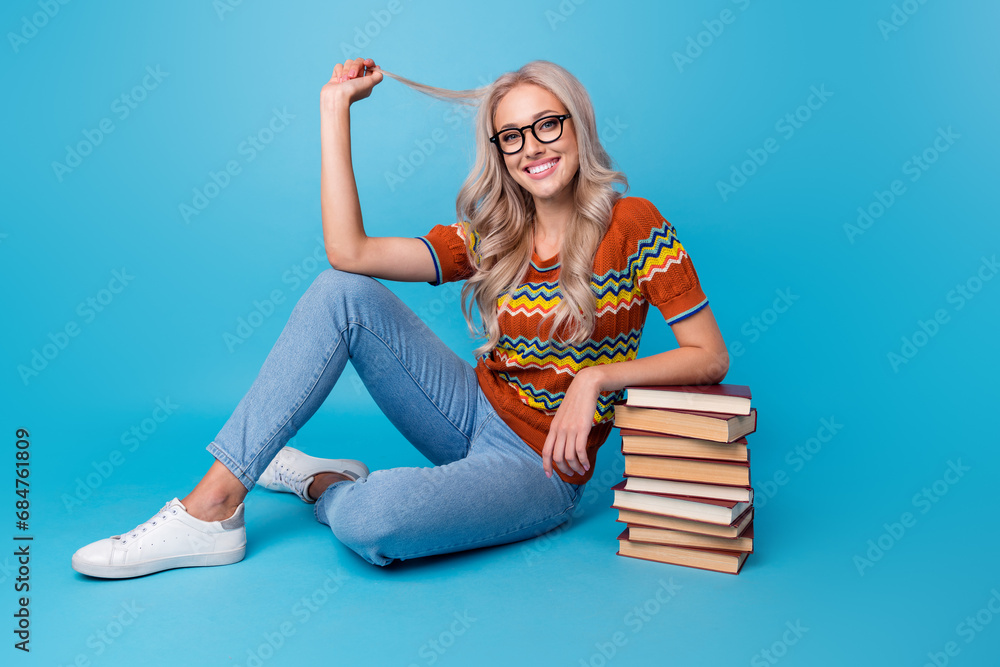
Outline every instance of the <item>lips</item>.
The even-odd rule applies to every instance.
[[[548,159],[535,161],[524,168],[524,172],[534,179],[540,179],[546,177],[557,165],[560,159],[561,158],[550,158]],[[531,172],[535,169],[535,173]],[[537,169],[542,168],[540,171]]]

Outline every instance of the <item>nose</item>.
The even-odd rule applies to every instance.
[[[523,142],[523,150],[526,156],[533,156],[538,154],[542,151],[543,144],[537,140],[533,132],[529,130],[530,131],[525,132]]]

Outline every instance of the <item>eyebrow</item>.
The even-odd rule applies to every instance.
[[[559,112],[550,109],[546,109],[537,113],[531,120],[534,121],[547,115],[559,115]],[[498,132],[508,129],[521,127],[513,123],[509,123],[498,129]]]

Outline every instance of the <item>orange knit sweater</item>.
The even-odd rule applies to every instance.
[[[498,322],[501,334],[497,346],[477,360],[476,371],[480,385],[501,418],[540,456],[552,420],[575,374],[583,367],[635,359],[649,305],[658,307],[665,304],[671,325],[702,309],[708,303],[691,260],[671,226],[648,200],[628,196],[615,203],[611,224],[596,253],[591,284],[597,300],[596,327],[589,340],[580,345],[560,346],[549,341],[551,318],[539,329],[542,315],[556,307],[560,300],[558,255],[544,260],[534,252],[525,281],[511,293],[498,298]],[[478,266],[478,238],[465,221],[435,226],[422,238],[434,258],[437,274],[434,286],[470,277]],[[595,470],[597,449],[606,441],[613,424],[613,404],[624,396],[624,389],[600,394],[586,448],[591,467],[584,475],[566,475],[554,467],[563,480],[579,485],[589,480]]]

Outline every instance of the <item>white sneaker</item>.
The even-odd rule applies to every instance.
[[[324,472],[332,472],[345,475],[356,481],[368,476],[369,470],[361,461],[345,459],[326,459],[308,456],[299,450],[286,445],[274,458],[261,475],[257,483],[271,490],[294,493],[306,503],[316,503],[315,499],[308,496],[307,490],[317,474]]]
[[[244,504],[240,504],[232,516],[221,521],[204,521],[190,515],[179,499],[174,498],[161,509],[158,514],[127,533],[106,538],[82,547],[72,557],[72,569],[86,575],[103,578],[123,578],[140,576],[178,567],[227,565],[244,559],[246,544]]]

